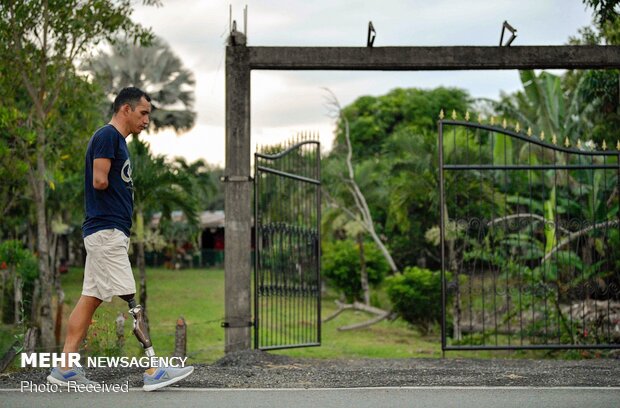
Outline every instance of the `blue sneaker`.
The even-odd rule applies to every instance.
[[[166,367],[160,367],[151,375],[144,373],[144,382],[143,391],[152,391],[175,383],[189,376],[194,370],[194,366],[187,366],[182,368]]]
[[[54,367],[49,376],[48,374],[47,381],[50,383],[59,385],[63,386],[68,384],[69,380],[78,384],[97,384],[97,383],[87,379],[85,375],[84,369],[80,367],[74,367],[67,370],[63,371],[56,367]]]

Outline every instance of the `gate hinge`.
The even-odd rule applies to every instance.
[[[226,322],[221,322],[221,327],[224,328],[237,328],[250,327],[254,327],[255,325],[253,321],[247,322],[233,322],[233,323],[224,321]]]
[[[254,179],[250,176],[221,176],[220,179],[221,182],[252,182]]]

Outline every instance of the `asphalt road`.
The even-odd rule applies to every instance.
[[[137,388],[130,388],[128,392],[75,393],[63,392],[21,392],[17,390],[0,390],[0,406],[5,407],[90,407],[132,407],[159,406],[194,407],[263,407],[267,408],[286,407],[330,407],[339,408],[422,407],[523,408],[568,407],[591,408],[620,406],[620,388],[578,387],[387,387],[383,388],[331,388],[309,389],[221,389],[175,388],[146,393]]]

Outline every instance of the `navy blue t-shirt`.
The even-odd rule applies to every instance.
[[[108,124],[97,130],[89,141],[86,153],[85,174],[85,207],[86,217],[82,227],[84,237],[101,230],[115,228],[121,230],[129,237],[132,223],[133,203],[133,193],[132,172],[129,154],[125,138],[112,125]],[[98,158],[111,158],[111,166],[108,176],[108,187],[104,190],[98,190],[93,187],[93,161]]]

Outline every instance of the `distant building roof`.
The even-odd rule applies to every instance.
[[[200,223],[202,228],[223,228],[225,223],[225,215],[223,210],[219,210],[217,211],[205,211],[200,214]]]
[[[201,212],[199,216],[200,224],[201,228],[224,228],[225,219],[224,210],[218,210],[216,211],[205,211]],[[171,218],[173,222],[181,222],[185,221],[185,217],[182,211],[171,211]],[[150,223],[151,228],[156,228],[159,226],[162,214],[159,212],[152,215]]]

